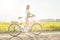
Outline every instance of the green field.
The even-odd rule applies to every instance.
[[[60,30],[60,22],[37,22],[42,25],[44,31],[45,30]],[[8,32],[8,26],[12,23],[10,22],[0,22],[0,32]],[[25,26],[27,25],[23,22]],[[37,31],[39,28],[38,26]],[[35,29],[34,27],[33,29]],[[32,26],[32,23],[31,24]]]

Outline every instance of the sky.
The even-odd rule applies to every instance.
[[[41,19],[50,19],[48,18],[56,19],[60,19],[60,0],[0,0],[0,21],[3,21],[1,22],[6,21],[20,21],[20,19],[17,18],[19,17],[23,17],[21,20],[24,21],[25,21],[26,13],[26,5],[29,4],[30,6],[30,12],[36,16],[36,19],[40,20]]]

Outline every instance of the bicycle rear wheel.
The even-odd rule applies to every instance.
[[[40,34],[42,31],[42,25],[38,23],[34,23],[31,28],[33,34]]]
[[[21,30],[19,29],[21,29],[19,25],[17,24],[10,24],[8,28],[8,32],[10,35],[14,37],[18,36],[21,32]]]

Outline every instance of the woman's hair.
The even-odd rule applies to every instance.
[[[27,5],[26,9],[29,9],[30,7],[30,5]]]

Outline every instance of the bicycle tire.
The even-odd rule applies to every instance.
[[[31,30],[33,34],[40,34],[42,31],[42,25],[38,23],[34,23],[31,27]],[[36,32],[40,32],[38,33],[35,32],[35,30],[34,32],[32,28],[37,26],[35,26],[35,25],[39,26],[40,30]]]
[[[21,27],[17,24],[10,24],[8,28],[8,31],[9,35],[13,36],[14,37],[18,36],[21,32],[21,30],[18,30],[20,31],[15,33],[17,34],[12,34],[15,32],[11,31],[10,27],[11,29],[13,25],[17,25],[15,27],[18,26],[16,27]],[[15,28],[12,29],[14,30]]]

